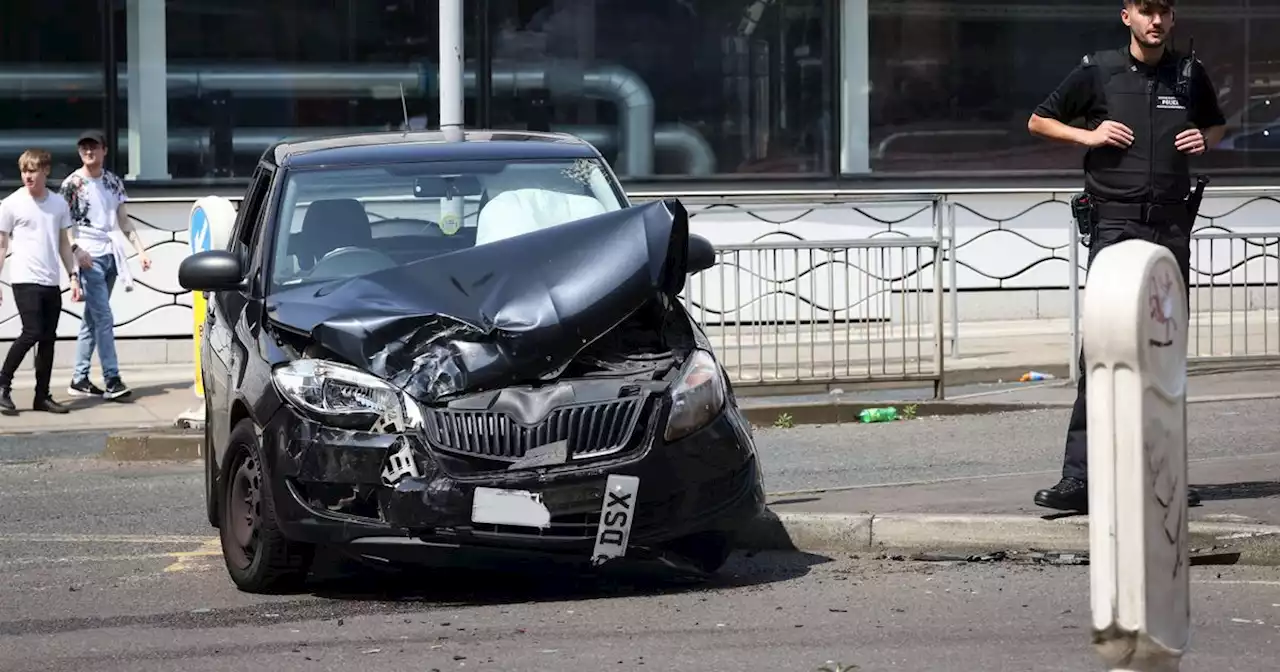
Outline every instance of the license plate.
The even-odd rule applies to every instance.
[[[635,505],[639,481],[638,476],[610,475],[607,480],[595,544],[592,556],[592,565],[598,565],[625,555],[635,514]]]
[[[540,494],[526,491],[476,487],[473,493],[472,522],[478,523],[543,528],[550,527],[550,513]]]

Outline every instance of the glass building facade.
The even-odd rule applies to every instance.
[[[1025,130],[1029,112],[1088,51],[1125,44],[1117,0],[465,0],[466,124],[471,127],[562,130],[580,135],[599,147],[627,183],[695,180],[731,183],[748,179],[859,184],[883,176],[937,180],[980,173],[1041,176],[1079,171],[1080,151],[1031,138]],[[17,183],[16,156],[33,145],[54,152],[57,177],[77,165],[73,142],[84,127],[115,133],[114,168],[138,184],[243,182],[266,145],[283,136],[403,127],[402,92],[412,127],[438,125],[436,0],[47,0],[42,3],[2,3],[0,19],[0,183]],[[1221,147],[1200,159],[1210,173],[1264,176],[1280,166],[1280,43],[1264,36],[1280,23],[1280,0],[1185,0],[1178,5],[1177,45],[1192,39],[1213,78],[1231,127]]]

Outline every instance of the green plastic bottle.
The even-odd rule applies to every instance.
[[[859,415],[861,422],[866,423],[887,422],[896,420],[898,416],[896,408],[892,407],[882,407],[880,408],[871,408],[862,410]]]

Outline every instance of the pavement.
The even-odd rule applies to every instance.
[[[902,384],[878,389],[869,389],[850,386],[820,393],[739,397],[739,403],[753,423],[759,426],[771,426],[783,419],[788,424],[832,424],[859,423],[858,415],[863,409],[892,406],[900,413],[920,417],[944,415],[965,415],[1025,410],[1073,407],[1077,386],[1064,376],[1061,378],[1028,382],[1013,380],[949,385],[944,400],[935,400],[931,386]],[[1272,366],[1242,367],[1228,371],[1206,366],[1189,372],[1187,394],[1188,404],[1280,398],[1280,387],[1277,383],[1279,368]]]
[[[55,368],[51,377],[51,392],[56,400],[69,406],[71,412],[67,414],[52,414],[30,410],[34,381],[29,360],[19,371],[13,383],[12,397],[19,410],[17,416],[0,416],[0,434],[78,430],[123,429],[141,429],[171,426],[179,415],[192,408],[200,406],[200,400],[194,393],[190,366],[161,365],[134,366],[123,370],[124,381],[132,388],[132,394],[124,398],[110,401],[72,397],[65,393],[73,372],[68,368]],[[101,372],[95,368],[91,375],[100,387],[103,383]]]

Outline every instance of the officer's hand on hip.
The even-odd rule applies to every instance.
[[[1130,146],[1134,139],[1133,131],[1123,124],[1112,120],[1106,120],[1095,129],[1089,132],[1086,138],[1086,145],[1093,148],[1105,146],[1112,146],[1126,148]]]
[[[1197,128],[1193,128],[1181,132],[1175,139],[1175,146],[1178,150],[1188,154],[1200,154],[1204,152],[1206,148],[1205,138],[1201,130]]]

